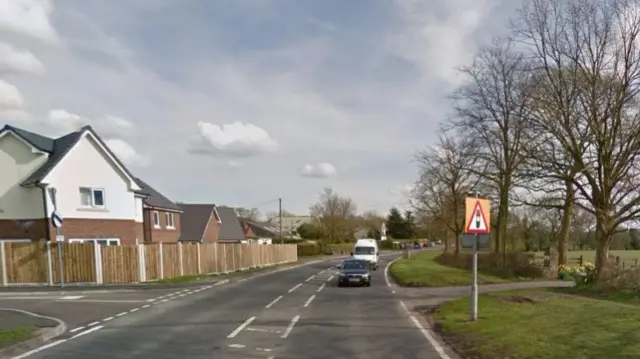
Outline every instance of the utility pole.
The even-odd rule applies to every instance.
[[[278,199],[279,203],[279,232],[281,243],[284,243],[284,241],[282,229],[282,199],[280,198]]]

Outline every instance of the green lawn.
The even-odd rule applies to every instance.
[[[479,296],[479,319],[475,322],[468,322],[469,300],[465,298],[443,304],[430,318],[433,325],[455,348],[466,356],[481,359],[533,359],[640,358],[640,305],[613,301],[593,299],[561,293],[556,289],[531,289],[525,290],[493,293]]]
[[[394,262],[389,268],[389,272],[399,285],[405,286],[436,287],[470,285],[471,283],[470,271],[441,265],[433,260],[442,253],[439,251],[425,251],[414,254],[411,259],[400,259]],[[481,273],[478,273],[478,284],[491,284],[508,282],[511,280]]]
[[[13,329],[8,330],[4,330],[0,329],[0,348],[4,348],[17,343],[28,339],[33,336],[37,328],[32,326],[24,326]]]

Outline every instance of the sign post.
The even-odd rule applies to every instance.
[[[53,210],[51,214],[51,220],[52,224],[56,229],[56,244],[58,255],[58,261],[60,280],[60,286],[64,289],[64,278],[63,267],[62,252],[63,246],[61,245],[64,241],[64,237],[62,233],[62,229],[63,219],[61,214],[57,209],[57,202],[56,198],[57,190],[53,186],[50,190],[50,195],[53,206]]]
[[[477,194],[476,197],[467,197],[465,201],[466,217],[465,234],[470,234],[475,235],[473,243],[472,272],[471,297],[470,320],[476,322],[478,311],[478,287],[477,283],[478,261],[478,253],[480,245],[479,235],[488,235],[490,232],[490,214],[491,204],[489,200],[478,198]]]

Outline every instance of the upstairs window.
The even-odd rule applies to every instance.
[[[93,208],[105,208],[105,194],[104,189],[84,187],[79,188],[80,199],[80,203],[82,207]]]

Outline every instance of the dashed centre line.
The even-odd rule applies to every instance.
[[[304,284],[300,283],[298,284],[292,288],[290,289],[289,289],[288,293],[291,293],[303,285]]]
[[[320,292],[326,285],[324,282],[317,290],[317,292]]]
[[[269,308],[275,304],[281,299],[284,297],[282,295],[276,298],[271,302],[265,306],[265,308]]]
[[[314,279],[315,277],[315,275],[313,275],[311,276],[304,281],[308,282]]]
[[[313,296],[312,294],[310,298],[309,296],[309,298],[305,303],[303,307],[308,307],[316,296],[315,293]]]

